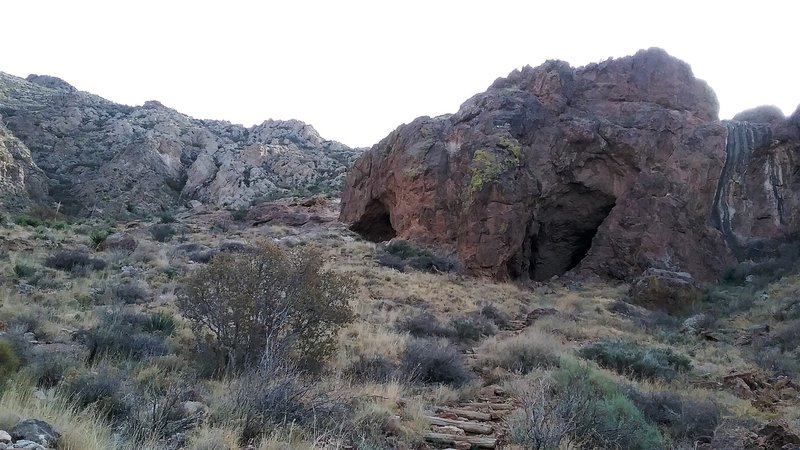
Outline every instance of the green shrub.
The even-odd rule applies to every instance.
[[[165,211],[158,214],[158,216],[161,224],[169,224],[177,222],[177,220],[173,212],[169,211]]]
[[[105,369],[96,373],[86,372],[74,374],[65,382],[64,388],[76,405],[83,408],[92,406],[105,416],[111,419],[121,419],[130,412],[131,406],[126,400],[126,395],[122,381],[124,377]]]
[[[59,384],[70,370],[78,366],[78,361],[63,354],[48,352],[34,354],[31,361],[25,369],[25,371],[38,387],[51,388]]]
[[[241,208],[235,209],[231,211],[231,216],[233,220],[239,222],[245,220],[247,216],[249,211],[248,208],[242,207]]]
[[[440,254],[433,250],[423,247],[416,246],[404,240],[396,239],[385,245],[378,247],[377,258],[379,264],[402,271],[409,267],[419,271],[434,273],[449,272],[457,270],[457,265],[454,259]]]
[[[691,367],[691,362],[686,356],[675,353],[669,348],[658,348],[646,347],[634,342],[601,340],[583,347],[579,352],[582,357],[595,361],[602,366],[613,370],[621,374],[629,374],[640,379],[671,379],[679,373],[689,371]]]
[[[676,443],[686,443],[688,448],[694,448],[696,442],[706,442],[710,441],[721,422],[721,410],[714,402],[686,398],[675,392],[668,391],[652,392],[642,392],[632,386],[625,388],[625,393],[650,422],[654,423],[663,428]]]
[[[227,369],[237,370],[256,362],[267,351],[287,353],[305,369],[319,369],[336,348],[338,330],[354,317],[348,303],[355,292],[355,285],[350,278],[323,268],[323,260],[319,251],[306,247],[288,252],[267,241],[261,246],[242,253],[220,253],[213,258],[210,263],[195,270],[186,280],[186,288],[180,293],[176,302],[182,314],[193,323],[198,339],[209,342],[216,353],[225,355]]]
[[[564,345],[556,337],[535,329],[531,329],[524,333],[505,340],[490,342],[482,349],[479,363],[482,367],[489,368],[500,367],[514,373],[526,374],[538,368],[546,369],[555,367],[559,365]]]
[[[453,331],[451,338],[454,342],[469,344],[477,342],[483,337],[492,336],[497,333],[497,329],[493,322],[478,313],[473,313],[457,317],[451,320],[449,324]]]
[[[426,312],[421,312],[415,315],[408,316],[400,320],[396,323],[396,330],[403,332],[408,332],[411,336],[419,338],[430,337],[450,337],[453,333],[453,329],[442,325],[436,317],[430,313]]]
[[[530,449],[583,448],[616,448],[648,450],[664,447],[664,440],[657,427],[648,421],[636,406],[613,381],[596,370],[565,358],[551,377],[539,380],[522,397],[522,409],[509,418],[510,436],[516,442]]]
[[[365,357],[362,355],[345,370],[345,374],[354,380],[360,382],[371,382],[384,383],[388,381],[396,374],[398,367],[394,362],[382,356]]]
[[[176,320],[172,314],[161,312],[157,312],[149,317],[143,326],[143,331],[150,333],[159,333],[168,336],[172,334],[176,327]]]
[[[12,270],[16,278],[21,279],[25,279],[30,277],[36,274],[36,267],[32,266],[22,263],[16,263],[12,266]]]
[[[153,239],[158,242],[166,242],[172,239],[176,232],[175,228],[170,224],[160,223],[151,226],[149,231]]]
[[[96,249],[101,244],[103,243],[110,234],[110,231],[106,229],[100,230],[92,230],[89,236],[92,248]]]

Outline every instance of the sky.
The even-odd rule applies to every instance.
[[[764,104],[774,104],[790,115],[800,103],[800,43],[796,29],[800,3],[791,0],[750,2],[700,0],[686,1],[559,1],[343,0],[225,1],[135,0],[0,0],[3,28],[0,71],[23,77],[31,73],[59,76],[76,87],[122,104],[137,105],[152,99],[197,118],[226,120],[250,126],[268,119],[299,119],[313,125],[323,137],[354,146],[371,146],[401,124],[423,115],[433,116],[456,112],[461,103],[518,67],[538,65],[549,59],[560,59],[577,66],[632,54],[641,48],[660,47],[691,65],[696,76],[707,81],[719,96],[721,118],[731,118],[736,112]]]

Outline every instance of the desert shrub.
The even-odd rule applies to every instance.
[[[90,406],[96,408],[99,413],[111,419],[120,419],[127,415],[131,407],[126,401],[126,395],[120,374],[113,373],[106,369],[95,372],[85,372],[74,374],[65,382],[64,389],[77,406],[84,408]]]
[[[420,312],[418,314],[404,318],[398,321],[396,325],[397,330],[403,332],[408,332],[411,336],[420,338],[425,337],[448,337],[452,335],[453,329],[442,325],[436,317],[430,313],[426,312]]]
[[[675,392],[668,391],[654,392],[642,392],[631,385],[625,388],[626,394],[647,419],[664,429],[675,442],[687,442],[692,448],[696,442],[709,442],[712,438],[721,421],[721,413],[719,407],[711,401],[695,400],[686,398]]]
[[[482,367],[489,368],[500,367],[512,372],[526,374],[538,368],[546,369],[558,366],[564,346],[556,337],[535,329],[530,329],[525,333],[500,341],[488,342],[483,349],[479,363]]]
[[[163,336],[144,332],[143,328],[148,319],[146,315],[135,313],[116,312],[105,314],[98,325],[92,329],[78,331],[75,339],[87,346],[90,352],[89,357],[89,362],[103,355],[140,359],[168,354],[169,350]]]
[[[209,263],[214,256],[219,252],[215,249],[206,249],[204,250],[199,250],[188,253],[188,259],[193,262],[198,263]]]
[[[25,279],[30,277],[36,274],[36,267],[22,263],[16,263],[11,267],[15,277],[19,279]]]
[[[149,317],[143,325],[143,331],[150,333],[159,333],[168,336],[172,334],[176,327],[176,320],[172,314],[161,312],[157,312]]]
[[[39,352],[31,355],[31,360],[25,368],[25,372],[29,377],[37,386],[45,388],[52,388],[59,384],[70,370],[78,366],[78,361],[61,353],[45,352]]]
[[[174,212],[168,211],[164,211],[158,214],[158,216],[161,224],[167,224],[176,223],[177,221],[176,216],[175,218]]]
[[[777,324],[770,333],[767,341],[764,345],[768,346],[774,346],[785,352],[796,350],[800,343],[800,319],[795,319],[793,320]]]
[[[462,354],[454,347],[435,340],[425,339],[416,339],[409,342],[403,355],[400,370],[404,377],[412,381],[427,383],[441,383],[457,387],[466,384],[471,378]]]
[[[166,242],[172,239],[176,232],[175,228],[170,224],[166,223],[162,223],[158,224],[155,224],[151,226],[149,231],[153,239],[158,242]]]
[[[497,327],[501,329],[505,329],[510,326],[511,318],[508,314],[504,312],[494,305],[492,304],[485,304],[480,310],[480,315],[494,323]]]
[[[17,332],[26,333],[32,333],[36,336],[40,337],[46,335],[45,325],[48,321],[49,312],[44,308],[37,305],[33,305],[28,307],[13,317],[8,322],[8,326],[15,329]]]
[[[231,381],[225,395],[216,409],[214,419],[220,422],[233,421],[241,425],[241,441],[247,441],[261,437],[282,426],[290,424],[302,427],[311,425],[323,428],[341,423],[340,418],[344,415],[346,407],[325,393],[314,383],[303,378],[301,373],[290,361],[279,358],[266,358]]]
[[[800,372],[800,358],[796,352],[788,351],[784,351],[777,347],[771,346],[766,343],[764,339],[754,339],[749,352],[746,352],[754,362],[760,367],[776,375],[795,376]]]
[[[387,358],[380,356],[365,357],[363,354],[358,359],[345,369],[345,374],[356,381],[363,382],[377,382],[381,383],[390,380],[396,373],[398,368],[396,363]]]
[[[652,379],[656,378],[669,379],[674,377],[677,373],[689,371],[691,367],[690,360],[685,356],[674,352],[669,348],[658,348],[646,347],[633,342],[601,340],[583,347],[579,352],[582,357],[595,361],[602,366],[623,374],[629,374],[637,378],[645,378]]]
[[[8,380],[10,376],[18,370],[21,364],[20,358],[17,355],[11,342],[5,338],[0,338],[0,387]]]
[[[107,237],[111,234],[109,230],[105,229],[100,229],[96,230],[92,230],[89,236],[92,248],[96,249],[105,241]]]
[[[136,376],[133,385],[133,392],[129,395],[133,406],[129,414],[127,426],[131,434],[136,434],[163,439],[182,433],[197,426],[202,419],[202,415],[187,415],[182,407],[182,403],[190,398],[194,386],[194,380],[182,372],[166,371],[156,365],[143,368]]]
[[[444,256],[431,249],[414,245],[407,241],[399,239],[396,239],[385,245],[378,247],[377,258],[379,264],[397,269],[402,271],[409,267],[419,271],[435,273],[450,272],[457,270],[457,265],[454,259],[449,257]]]
[[[567,447],[598,448],[650,449],[663,447],[663,438],[656,427],[651,424],[614,382],[592,368],[567,359],[561,362],[560,368],[549,377],[539,381],[522,397],[523,402],[521,410],[509,419],[510,433],[513,440],[527,448],[546,449]]]
[[[233,220],[239,222],[245,220],[247,216],[249,211],[248,208],[243,207],[241,208],[231,210],[231,216]]]
[[[140,303],[149,297],[150,293],[145,285],[140,282],[131,281],[121,283],[113,287],[112,291],[115,299],[125,304],[131,304]]]
[[[209,264],[194,271],[186,280],[186,288],[178,295],[177,304],[183,315],[191,321],[199,338],[211,337],[211,344],[227,358],[227,369],[238,369],[254,362],[266,352],[288,353],[306,369],[318,368],[335,350],[338,330],[353,318],[349,301],[355,290],[354,282],[349,278],[323,268],[323,258],[317,250],[308,248],[288,252],[271,243],[263,243],[260,247],[246,254],[220,253]]]
[[[453,319],[448,323],[452,331],[451,338],[454,342],[461,343],[474,343],[478,341],[483,337],[492,336],[497,333],[497,329],[493,322],[485,317],[478,313],[471,313]]]
[[[103,270],[106,266],[106,262],[101,259],[92,257],[86,252],[78,250],[65,250],[54,253],[45,259],[44,265],[51,268],[64,271],[71,271],[82,268],[86,268],[89,270]]]

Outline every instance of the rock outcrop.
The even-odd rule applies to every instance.
[[[719,209],[716,186],[726,162],[726,126],[718,121],[718,103],[709,86],[694,77],[689,66],[659,49],[649,49],[630,56],[574,69],[562,61],[549,61],[536,68],[527,67],[495,82],[488,90],[466,101],[457,113],[433,118],[423,117],[401,126],[359,158],[347,178],[342,195],[341,219],[368,238],[378,241],[396,236],[453,250],[470,273],[495,277],[543,280],[571,271],[630,281],[650,267],[691,274],[699,280],[712,280],[732,261],[723,234],[714,225],[711,214]],[[733,202],[728,194],[721,195],[728,209]]]
[[[33,162],[31,154],[25,144],[20,141],[5,127],[2,116],[0,116],[0,209],[13,210],[23,209],[32,203],[44,201],[47,196],[47,180],[41,169]]]
[[[56,77],[32,75],[26,80],[0,73],[0,113],[9,131],[29,149],[34,163],[47,178],[45,193],[49,200],[63,204],[64,211],[75,214],[104,213],[149,213],[169,209],[193,200],[225,207],[247,206],[255,200],[329,192],[338,193],[347,169],[360,152],[337,142],[322,139],[310,125],[297,121],[269,121],[249,128],[221,121],[196,120],[152,100],[138,107],[120,105],[80,91]]]

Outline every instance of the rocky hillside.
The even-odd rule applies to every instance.
[[[797,231],[796,180],[800,112],[787,120],[779,112],[763,110],[747,113],[739,121],[719,122],[717,98],[706,83],[695,78],[689,65],[656,48],[576,69],[561,61],[549,61],[536,68],[527,67],[495,82],[487,91],[467,100],[456,114],[418,119],[397,129],[357,160],[343,190],[341,219],[370,239],[380,241],[396,236],[452,250],[469,272],[497,277],[543,280],[571,271],[630,281],[649,267],[689,272],[701,280],[713,280],[747,249],[770,250]]]
[[[83,215],[95,212],[107,214],[131,213],[144,214],[169,209],[193,200],[225,207],[243,207],[262,199],[322,192],[338,192],[347,169],[360,152],[337,142],[322,139],[313,127],[298,121],[268,121],[249,128],[227,122],[194,119],[154,101],[135,107],[116,104],[89,93],[80,92],[62,80],[53,77],[32,75],[23,80],[0,72],[0,114],[5,125],[0,130],[5,147],[18,149],[16,174],[29,174],[24,181],[19,178],[4,178],[3,193],[16,195],[28,191],[37,200],[60,202],[66,212]],[[29,148],[33,164],[26,160]],[[0,158],[7,159],[1,149]]]

